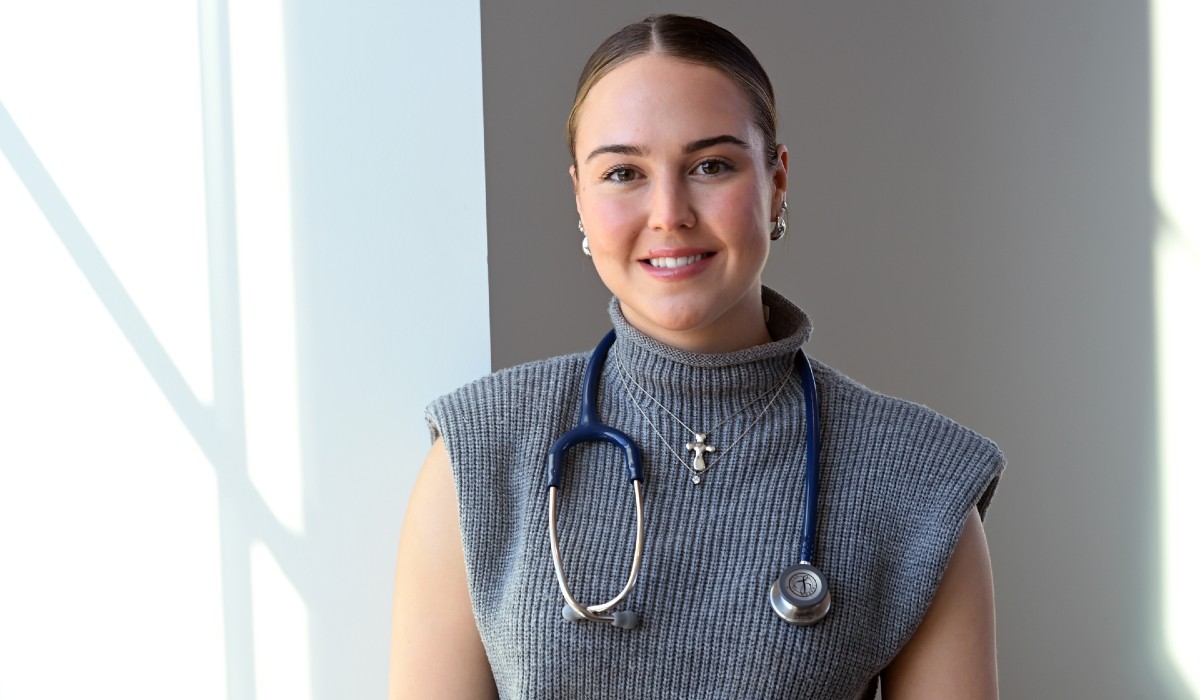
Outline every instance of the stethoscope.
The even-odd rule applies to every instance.
[[[561,613],[569,621],[604,621],[626,630],[638,626],[639,616],[631,610],[614,611],[634,587],[640,569],[644,543],[644,510],[641,486],[643,479],[640,450],[631,438],[621,431],[602,422],[597,415],[599,386],[604,362],[616,338],[616,331],[610,331],[593,351],[585,372],[579,424],[559,437],[550,448],[547,459],[547,478],[550,545],[558,584],[566,603]],[[558,539],[556,501],[566,452],[572,447],[588,441],[605,442],[613,445],[623,452],[627,474],[633,488],[636,519],[636,534],[631,569],[624,587],[609,601],[593,605],[585,605],[576,600],[568,585]],[[798,349],[794,360],[801,376],[805,405],[806,429],[806,452],[805,495],[800,553],[800,562],[789,567],[772,583],[768,596],[772,607],[781,618],[792,624],[811,625],[822,619],[830,609],[831,600],[824,575],[812,564],[815,545],[819,479],[819,433],[816,384],[810,364],[803,350]]]

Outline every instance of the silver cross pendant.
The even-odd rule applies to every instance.
[[[701,474],[708,469],[704,456],[707,453],[711,453],[716,451],[715,446],[705,443],[708,437],[706,433],[695,433],[693,441],[686,443],[686,449],[694,453],[692,463],[691,469],[693,473],[692,482],[698,485],[701,481]]]

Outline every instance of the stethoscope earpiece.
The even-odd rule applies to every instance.
[[[613,626],[623,629],[630,630],[636,628],[639,623],[639,617],[634,611],[618,611],[614,613],[612,622]]]
[[[611,624],[616,627],[629,630],[636,628],[639,624],[639,617],[634,611],[617,611],[611,615],[611,618],[607,616],[599,616],[591,619],[611,620]],[[567,621],[574,622],[581,622],[590,618],[582,615],[568,604],[562,608],[562,615]]]
[[[563,606],[562,613],[565,620],[572,622],[579,622],[588,619],[583,615],[582,615],[568,604]]]
[[[771,606],[780,617],[789,623],[804,626],[812,625],[825,617],[831,606],[831,599],[826,581],[822,573],[814,566],[808,563],[803,562],[791,566],[782,573],[771,586],[769,596]]]

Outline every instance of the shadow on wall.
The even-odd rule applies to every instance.
[[[219,506],[220,566],[224,663],[229,698],[254,698],[258,690],[268,697],[281,690],[293,691],[290,697],[310,697],[308,616],[303,583],[314,581],[322,557],[314,545],[321,532],[297,527],[295,503],[285,519],[278,516],[254,481],[247,455],[247,397],[245,337],[242,320],[244,296],[238,280],[237,226],[233,223],[233,149],[230,134],[228,53],[212,54],[227,43],[210,11],[201,41],[206,109],[205,137],[209,159],[208,226],[210,329],[213,351],[211,400],[197,395],[131,294],[7,110],[0,104],[0,150],[150,377],[215,473]],[[291,338],[258,338],[276,346],[261,348],[292,371],[291,377],[276,377],[293,386],[291,406],[275,397],[259,396],[268,424],[260,427],[275,454],[262,454],[265,482],[293,491],[286,495],[299,499],[299,445],[280,445],[281,439],[297,439],[294,332]],[[275,312],[292,315],[292,289],[272,289],[281,302]],[[287,285],[289,277],[253,280],[256,285]],[[287,681],[263,676],[274,667],[291,678]],[[290,410],[293,425],[281,425],[270,413],[287,415]],[[278,234],[291,238],[286,217]],[[129,506],[115,500],[109,504],[116,511]],[[255,659],[266,648],[274,659]],[[282,614],[274,619],[263,618],[264,611]],[[152,492],[137,498],[160,498]],[[95,466],[106,466],[102,455]],[[279,655],[292,656],[280,664]],[[118,397],[115,409],[124,409]],[[114,650],[92,652],[101,656]],[[290,255],[281,262],[291,265]]]
[[[113,685],[130,697],[162,697],[163,685],[187,674],[196,688],[166,691],[179,698],[366,697],[383,693],[386,677],[391,581],[405,494],[429,442],[420,408],[436,395],[488,370],[484,208],[481,141],[478,55],[464,48],[441,63],[437,79],[409,67],[451,28],[469,44],[477,41],[478,5],[447,2],[436,9],[360,0],[331,5],[203,0],[196,6],[148,2],[94,8],[64,21],[55,5],[33,6],[14,22],[0,9],[0,63],[23,68],[4,77],[0,119],[0,165],[0,273],[42,263],[4,297],[0,319],[10,319],[9,303],[30,311],[2,331],[0,382],[23,372],[41,379],[71,372],[74,379],[41,413],[29,409],[48,389],[30,380],[14,400],[10,385],[0,394],[1,430],[22,410],[49,435],[0,441],[0,506],[25,501],[23,508],[0,507],[0,548],[0,567],[38,572],[22,587],[0,578],[0,652],[4,694],[26,680],[42,694],[58,688],[36,677],[56,678],[66,696]],[[85,664],[77,675],[37,670],[63,656],[61,630],[74,628]],[[121,439],[79,446],[77,463],[47,461],[38,442],[76,443],[101,432]],[[87,569],[87,590],[56,593],[51,579],[78,583],[80,567]],[[452,258],[452,269],[416,271],[412,262]],[[455,104],[460,110],[432,118],[415,104]],[[451,198],[460,228],[447,237],[442,230]],[[188,201],[173,211],[147,183]],[[8,231],[9,216],[27,204],[27,224]],[[8,470],[14,443],[31,468]],[[47,552],[62,561],[63,576],[48,575]],[[15,627],[6,604],[30,610]],[[37,247],[46,258],[5,256]],[[13,512],[39,515],[39,520],[11,522]],[[171,322],[189,323],[188,334],[171,334]],[[46,637],[43,649],[16,633]],[[115,597],[90,598],[101,585]]]

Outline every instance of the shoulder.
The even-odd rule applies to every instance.
[[[878,392],[817,361],[813,361],[812,365],[819,389],[822,422],[835,429],[855,428],[858,437],[885,438],[910,448],[919,450],[924,446],[935,446],[940,449],[954,448],[996,455],[1000,454],[999,448],[989,439],[924,405]]]
[[[585,353],[576,353],[531,362],[500,370],[472,381],[432,401],[426,408],[426,418],[433,439],[457,428],[480,429],[511,422],[537,410],[557,407],[578,394],[583,371],[589,356]]]
[[[470,382],[432,401],[426,408],[426,419],[432,439],[442,439],[455,482],[464,532],[499,528],[499,523],[511,523],[513,513],[523,512],[539,485],[547,446],[575,420],[587,356],[582,353],[551,358],[503,369]]]
[[[822,449],[899,484],[909,483],[914,489],[966,489],[973,498],[981,514],[985,514],[994,488],[1005,465],[1004,455],[993,441],[926,406],[875,391],[822,363],[813,361],[812,365],[819,389]]]

